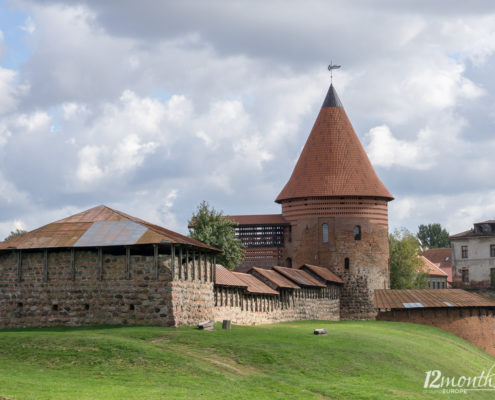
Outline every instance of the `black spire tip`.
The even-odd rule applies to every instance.
[[[337,94],[335,89],[332,84],[331,84],[325,99],[323,103],[322,108],[329,107],[343,107],[343,106]]]

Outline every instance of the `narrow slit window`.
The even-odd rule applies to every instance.
[[[322,242],[324,243],[328,243],[328,224],[324,223],[323,225],[322,223]]]
[[[349,258],[345,258],[344,264],[345,270],[349,270],[350,266],[350,262]]]
[[[354,240],[361,240],[361,227],[359,226],[355,226],[354,229]]]

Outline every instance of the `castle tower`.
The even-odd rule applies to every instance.
[[[290,232],[285,238],[286,265],[296,267],[305,264],[313,264],[332,267],[335,272],[342,277],[344,283],[341,294],[341,317],[346,318],[369,318],[374,316],[373,305],[374,290],[389,288],[388,253],[388,203],[393,197],[377,176],[349,120],[333,86],[331,85],[315,123],[289,180],[275,201],[282,205],[282,215],[290,224]]]

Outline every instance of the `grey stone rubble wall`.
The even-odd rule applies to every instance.
[[[48,280],[45,280],[44,252],[25,252],[22,256],[22,281],[18,275],[18,252],[0,253],[0,328],[67,325],[72,326],[106,324],[131,325],[138,324],[172,326],[197,323],[202,320],[212,318],[213,300],[213,282],[212,261],[204,258],[194,264],[190,261],[179,268],[176,256],[173,270],[170,255],[160,255],[158,259],[158,279],[155,277],[154,256],[134,255],[130,257],[130,279],[127,279],[125,255],[108,255],[103,252],[103,264],[101,280],[99,279],[98,256],[97,251],[83,250],[75,250],[75,279],[72,278],[71,254],[69,250],[48,252]],[[176,279],[172,281],[172,269]]]
[[[220,321],[226,319],[236,324],[247,325],[300,320],[316,319],[338,321],[340,317],[340,301],[338,295],[338,290],[318,289],[302,289],[297,295],[291,292],[283,293],[279,296],[273,295],[263,295],[247,294],[236,288],[215,286],[216,304],[214,310],[214,321]]]

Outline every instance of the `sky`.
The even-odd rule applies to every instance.
[[[334,73],[333,84],[378,175],[396,199],[389,206],[390,230],[405,227],[415,233],[419,224],[440,223],[452,234],[470,229],[472,223],[495,218],[495,5],[494,1],[284,1],[180,1],[124,0],[114,1],[0,0],[0,241],[16,228],[29,230],[101,204],[186,234],[188,221],[203,199],[225,214],[261,214],[282,212],[274,200],[286,183],[315,120],[331,81],[327,68],[330,61],[343,67]]]

